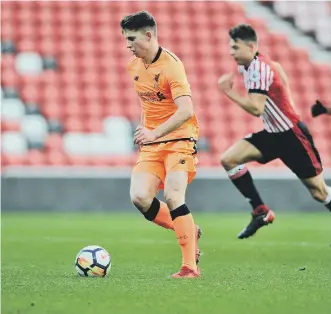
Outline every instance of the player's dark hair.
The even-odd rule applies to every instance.
[[[145,11],[140,11],[130,15],[124,16],[120,23],[122,30],[138,31],[146,29],[152,29],[156,34],[156,23],[154,18],[149,12]]]
[[[241,24],[234,27],[229,30],[229,36],[235,41],[239,39],[243,41],[246,41],[257,42],[257,35],[255,31],[250,25],[246,24]]]

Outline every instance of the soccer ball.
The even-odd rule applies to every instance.
[[[77,255],[75,261],[75,267],[77,272],[80,276],[91,277],[105,277],[109,273],[111,266],[111,258],[109,253],[103,248],[95,245],[90,245],[92,246],[87,246],[82,249]]]

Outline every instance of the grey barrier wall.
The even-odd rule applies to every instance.
[[[63,212],[86,211],[109,211],[128,212],[134,210],[129,198],[130,174],[130,169],[111,171],[107,169],[95,169],[71,171],[64,169],[49,171],[15,170],[5,171],[2,175],[2,192],[1,205],[2,211],[39,211],[48,212],[59,211]],[[225,173],[220,170],[212,170],[205,172],[199,172],[196,178],[189,187],[187,191],[187,203],[190,208],[195,211],[210,212],[226,211],[237,212],[250,210],[250,206],[228,179]],[[274,172],[258,170],[252,172],[257,187],[266,203],[276,210],[289,211],[321,211],[326,210],[323,206],[312,199],[307,189],[291,173],[278,170]],[[327,182],[331,186],[331,178],[329,170],[326,174]],[[162,192],[158,195],[162,198]]]

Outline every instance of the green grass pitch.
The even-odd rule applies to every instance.
[[[202,278],[195,280],[170,280],[169,275],[179,269],[181,260],[180,252],[174,233],[156,226],[142,218],[139,213],[125,214],[94,214],[88,213],[66,214],[2,214],[2,314],[45,314],[126,313],[145,314],[172,313],[277,314],[322,314],[331,313],[331,227],[329,213],[311,214],[279,214],[274,224],[260,230],[256,237],[246,240],[236,240],[236,235],[249,220],[249,214],[195,214],[196,222],[201,226],[204,232],[200,245],[204,255],[201,259]],[[97,244],[105,247],[112,255],[112,268],[108,278],[82,278],[76,274],[73,266],[74,258],[80,249],[89,244]]]

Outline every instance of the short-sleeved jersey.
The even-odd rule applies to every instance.
[[[143,125],[149,129],[154,129],[166,121],[174,114],[177,109],[177,105],[175,103],[175,99],[182,96],[191,96],[190,86],[188,82],[184,66],[178,57],[174,54],[165,49],[160,47],[156,56],[151,64],[147,65],[140,58],[132,57],[128,64],[128,71],[134,84],[135,89],[141,101],[143,113]],[[157,140],[162,141],[171,139],[184,138],[193,138],[197,140],[199,131],[198,121],[195,115],[178,128],[167,135]]]
[[[267,132],[273,133],[284,132],[294,127],[299,121],[299,117],[292,107],[286,87],[283,82],[280,75],[274,67],[271,60],[261,54],[257,53],[254,59],[247,68],[240,66],[239,70],[243,75],[245,86],[249,93],[260,93],[267,96],[264,112],[260,117],[264,123],[264,127]]]

